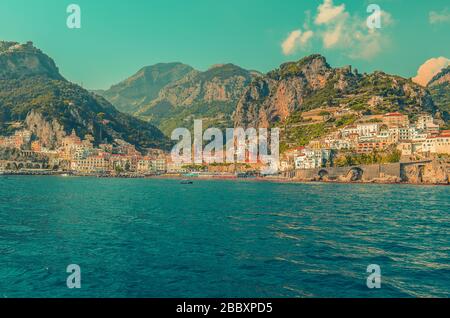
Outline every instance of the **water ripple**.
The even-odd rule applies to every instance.
[[[377,185],[321,184],[292,184],[216,181],[199,181],[188,188],[173,180],[137,180],[76,178],[0,177],[0,297],[291,297],[450,297],[450,219],[449,188]],[[68,290],[65,285],[67,265],[75,263],[82,267],[83,287],[80,291]],[[367,267],[370,263],[380,265],[382,272],[382,289],[372,291],[366,287]]]

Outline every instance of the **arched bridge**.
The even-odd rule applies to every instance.
[[[331,167],[303,170],[296,170],[290,174],[291,177],[301,179],[330,180],[344,179],[348,181],[368,181],[379,178],[388,176],[401,178],[401,163],[394,163],[392,164],[385,164],[363,165],[344,167]]]
[[[27,161],[10,161],[6,160],[4,161],[0,161],[0,170],[10,171],[29,170],[38,170],[45,169],[47,168],[46,164],[37,162]]]

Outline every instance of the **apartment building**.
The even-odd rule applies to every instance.
[[[295,169],[313,169],[323,167],[330,163],[332,154],[331,150],[327,149],[310,149],[306,148],[299,156],[295,158]]]

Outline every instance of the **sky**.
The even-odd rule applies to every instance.
[[[324,55],[332,67],[352,65],[362,72],[378,70],[413,78],[421,67],[417,82],[424,81],[442,67],[448,66],[450,55],[450,2],[446,0],[346,0],[123,0],[32,0],[0,0],[0,40],[24,42],[31,40],[39,48],[54,59],[61,72],[68,80],[78,83],[89,89],[104,89],[132,75],[144,66],[165,62],[182,62],[204,71],[214,64],[233,63],[244,68],[266,72],[276,68],[282,63],[297,60],[310,54],[317,53]],[[67,8],[71,3],[80,7],[81,28],[68,29],[67,20],[71,13],[67,13]],[[380,10],[380,25],[371,17],[371,29],[367,24],[367,19],[374,11],[366,12],[369,4],[377,4]]]

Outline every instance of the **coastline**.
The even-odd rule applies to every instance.
[[[44,171],[39,172],[35,171],[23,171],[19,172],[0,172],[0,177],[5,176],[52,176],[66,178],[78,178],[82,177],[89,178],[116,179],[150,179],[173,180],[177,180],[181,181],[185,180],[198,181],[234,181],[257,182],[279,183],[290,184],[331,184],[376,185],[405,185],[428,186],[449,186],[450,182],[446,183],[428,183],[406,182],[392,182],[380,180],[360,181],[325,180],[306,180],[295,178],[271,177],[257,177],[241,178],[234,175],[225,176],[221,175],[213,176],[208,176],[188,177],[181,175],[168,174],[158,175],[107,175],[85,174],[76,174],[64,172]]]

